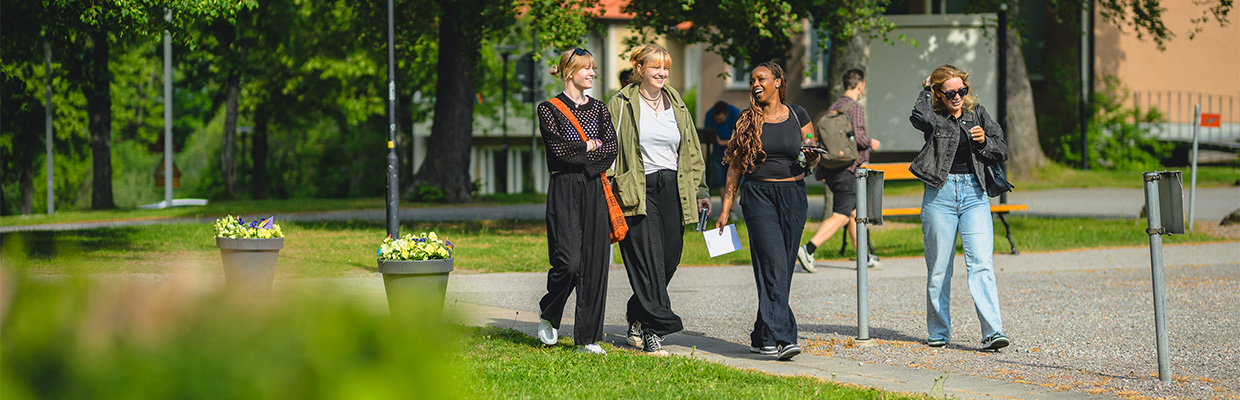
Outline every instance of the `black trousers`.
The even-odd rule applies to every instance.
[[[610,230],[607,208],[602,185],[598,175],[588,177],[585,173],[562,172],[551,175],[548,189],[546,215],[550,268],[548,274],[547,293],[540,301],[541,317],[559,329],[567,299],[575,289],[577,294],[575,314],[574,339],[580,345],[602,341],[602,333],[610,247]]]
[[[758,311],[751,338],[751,344],[756,347],[790,344],[797,342],[797,324],[789,303],[791,279],[793,274],[797,252],[805,225],[808,204],[804,181],[774,182],[746,180],[741,189],[740,199],[748,232],[752,262],[758,297]]]
[[[661,170],[646,176],[646,215],[625,217],[629,227],[627,237],[620,242],[620,249],[631,287],[634,293],[627,302],[627,322],[642,322],[643,333],[651,332],[663,336],[683,330],[682,319],[672,311],[667,287],[680,262],[683,246],[684,225],[681,216],[681,204],[679,196],[676,171]]]

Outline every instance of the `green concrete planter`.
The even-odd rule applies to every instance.
[[[383,274],[385,290],[391,315],[398,318],[405,317],[415,313],[421,308],[427,308],[431,313],[438,315],[442,313],[449,275],[453,268],[453,258],[430,260],[378,260],[378,271]]]
[[[247,296],[264,297],[269,295],[273,282],[279,251],[283,246],[283,238],[257,239],[240,239],[216,237],[217,246],[220,250],[225,274],[226,287],[230,290]]]

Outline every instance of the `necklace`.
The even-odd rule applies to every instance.
[[[650,99],[646,97],[644,93],[639,90],[639,94],[645,104],[646,104],[654,111],[656,118],[658,117],[660,112],[662,108],[663,100],[661,93],[654,99]]]
[[[783,115],[777,114],[773,114],[764,118],[764,122],[777,123],[783,122],[788,119],[789,113],[785,107]]]

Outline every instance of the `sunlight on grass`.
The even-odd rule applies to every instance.
[[[151,273],[174,272],[220,274],[220,257],[210,224],[173,224],[73,231],[8,233],[1,235],[4,264],[47,273],[83,272],[88,273]],[[287,222],[281,224],[286,236],[277,266],[277,278],[324,277],[372,273],[377,271],[376,252],[386,233],[383,224],[362,222],[303,223]],[[473,222],[404,224],[400,230],[405,233],[433,231],[455,243],[454,264],[457,273],[488,272],[540,272],[549,269],[545,225],[542,221],[477,221]],[[1144,246],[1148,244],[1144,219],[1099,220],[1074,218],[1036,218],[1014,215],[1008,218],[1019,251],[1058,251],[1099,247]],[[888,220],[885,226],[871,226],[870,235],[880,257],[914,257],[923,255],[921,226],[916,218]],[[748,234],[745,224],[737,223],[743,249],[710,259],[701,233],[687,228],[681,265],[688,266],[749,265],[750,261]],[[855,258],[851,241],[843,256],[838,253],[844,234],[838,233],[814,253],[819,260]],[[1195,229],[1186,235],[1164,236],[1164,243],[1171,244],[1228,241]],[[1008,252],[1008,245],[1001,222],[996,217],[994,224],[995,252]],[[818,221],[810,221],[802,235],[802,244],[812,236]],[[614,262],[622,263],[617,250]]]

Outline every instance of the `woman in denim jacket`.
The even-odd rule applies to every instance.
[[[983,350],[996,350],[1011,344],[1003,331],[992,259],[993,247],[993,228],[989,201],[985,191],[985,163],[999,163],[1006,160],[1006,148],[1001,129],[970,92],[969,74],[951,65],[941,65],[923,83],[923,89],[918,95],[910,119],[913,126],[923,133],[926,143],[911,164],[910,171],[925,183],[921,214],[927,270],[927,345],[934,347],[944,346],[951,340],[950,291],[956,235],[960,235],[963,245],[969,288],[981,326]]]

